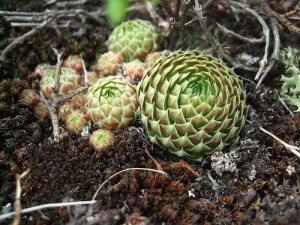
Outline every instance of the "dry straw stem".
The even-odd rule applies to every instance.
[[[284,146],[286,149],[294,154],[299,158],[300,158],[300,148],[296,146],[290,145],[285,142],[273,134],[261,127],[259,127],[260,130],[267,134],[274,139]]]
[[[274,38],[274,46],[272,55],[271,55],[269,64],[265,69],[260,77],[260,78],[257,84],[256,88],[258,88],[265,78],[270,71],[273,67],[275,63],[279,58],[280,52],[281,44],[278,27],[277,22],[274,18],[271,18],[271,25],[272,31]]]
[[[129,168],[122,170],[118,172],[111,176],[107,179],[99,186],[94,195],[92,199],[93,202],[96,198],[99,192],[105,184],[107,184],[110,180],[119,175],[125,172],[137,170],[140,171],[147,171],[159,173],[167,177],[168,177],[168,174],[166,172],[159,170],[148,168]]]
[[[262,7],[266,14],[272,17],[273,17],[286,27],[290,32],[298,35],[299,37],[300,35],[300,28],[299,28],[292,24],[289,20],[285,18],[285,16],[278,13],[273,10],[269,5],[266,0],[262,0]]]
[[[50,203],[36,206],[28,208],[21,210],[21,214],[26,214],[46,209],[54,208],[58,208],[72,206],[85,205],[89,205],[94,204],[98,201],[77,201],[75,202],[68,202],[54,203]],[[0,221],[2,221],[16,215],[16,212],[10,212],[8,213],[7,213],[0,215]]]
[[[19,225],[21,220],[21,195],[22,191],[21,184],[21,179],[25,177],[29,172],[30,170],[28,169],[20,175],[18,173],[16,176],[16,191],[15,208],[15,217],[13,221],[12,225]]]
[[[282,105],[283,105],[290,114],[293,118],[294,116],[294,115],[292,111],[286,104],[283,99],[282,99],[278,93],[276,93],[277,96]]]
[[[53,19],[48,19],[50,20],[46,20],[37,26],[33,29],[21,36],[14,39],[2,52],[0,57],[0,61],[5,61],[7,56],[8,52],[12,50],[18,45],[31,37],[49,24]]]
[[[265,41],[266,45],[265,43],[264,55],[260,62],[260,66],[255,76],[255,80],[258,80],[261,76],[262,72],[263,73],[268,62],[268,53],[270,45],[270,30],[267,24],[263,18],[255,11],[243,4],[235,1],[224,1],[235,7],[241,8],[242,9],[246,12],[250,14],[255,17],[262,27]]]
[[[262,43],[264,41],[264,37],[258,38],[252,38],[246,37],[237,33],[236,33],[233,31],[218,23],[217,24],[217,25],[222,32],[228,35],[228,34],[240,40],[251,44],[255,44]]]

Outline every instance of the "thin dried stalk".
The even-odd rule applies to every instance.
[[[279,59],[280,51],[281,44],[277,22],[274,18],[271,18],[271,25],[272,31],[274,38],[274,47],[272,55],[271,55],[269,64],[265,69],[260,78],[257,84],[256,88],[258,88],[265,78],[270,71],[273,67],[276,61]]]
[[[246,37],[237,33],[236,33],[233,31],[218,23],[217,24],[217,25],[222,32],[228,35],[228,34],[240,40],[251,44],[255,44],[262,43],[264,41],[264,37],[258,38],[252,38]]]
[[[95,204],[97,201],[93,200],[95,201],[82,201],[70,202],[52,203],[45,204],[32,207],[24,209],[21,210],[21,214],[26,214],[31,213],[36,211],[40,211],[45,209],[56,208],[66,207],[70,206],[87,205]],[[16,215],[16,212],[11,212],[7,213],[0,215],[0,221],[2,221],[6,219],[8,219],[13,216]]]
[[[5,61],[7,55],[9,51],[10,51],[15,48],[15,47],[21,43],[22,43],[26,40],[31,37],[42,29],[53,20],[51,19],[45,21],[33,29],[21,36],[14,39],[2,52],[0,57],[0,61]]]
[[[21,195],[22,191],[21,184],[21,179],[25,177],[29,172],[30,170],[28,169],[20,175],[18,173],[16,176],[16,191],[15,208],[15,217],[13,221],[12,225],[19,225],[21,220],[21,210],[22,212],[21,205]]]
[[[110,180],[119,175],[122,173],[130,171],[138,170],[141,171],[147,171],[159,173],[165,175],[163,176],[168,176],[166,172],[159,170],[148,168],[129,168],[122,170],[111,176],[107,179],[99,186],[94,195],[92,199],[92,201],[95,200],[99,192],[105,184],[109,182]]]
[[[295,155],[299,158],[300,158],[300,148],[296,146],[290,145],[285,142],[273,134],[261,127],[259,127],[260,130],[267,134],[274,139],[284,146],[286,149]]]
[[[300,35],[300,28],[299,28],[292,24],[289,20],[285,18],[285,16],[278,13],[273,10],[269,5],[266,0],[262,0],[262,8],[265,12],[268,15],[275,18],[277,20],[283,25],[292,33],[297,34],[299,37]]]

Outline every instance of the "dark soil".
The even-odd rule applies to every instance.
[[[76,207],[45,210],[22,217],[22,224],[163,224],[259,224],[293,225],[300,224],[300,160],[275,141],[259,130],[260,125],[289,144],[300,146],[300,115],[291,116],[279,100],[276,91],[276,79],[280,74],[280,64],[270,75],[274,79],[269,79],[257,90],[252,82],[244,81],[248,96],[247,100],[250,107],[248,121],[242,133],[239,144],[231,148],[230,152],[217,153],[200,163],[179,159],[150,144],[139,122],[124,130],[115,131],[117,142],[102,155],[96,154],[83,137],[66,135],[59,144],[51,142],[52,130],[50,121],[40,122],[34,116],[31,108],[18,103],[18,97],[22,89],[30,86],[30,75],[37,64],[44,62],[55,63],[55,58],[51,49],[55,47],[64,51],[66,55],[73,53],[81,53],[89,66],[94,62],[96,53],[106,52],[105,41],[111,30],[104,20],[102,26],[87,23],[84,35],[76,33],[71,27],[61,36],[47,29],[11,52],[7,61],[1,64],[0,107],[0,206],[14,210],[6,204],[13,204],[15,193],[15,175],[29,168],[30,172],[22,181],[22,208],[48,203],[75,200],[90,200],[101,183],[120,170],[135,167],[157,168],[155,164],[149,157],[147,151],[158,161],[164,171],[168,173],[168,177],[151,172],[137,171],[125,173],[111,180],[100,192],[97,198],[98,203],[90,207]],[[15,6],[9,5],[3,9],[16,10],[39,10],[41,6],[24,2]],[[2,42],[11,37],[16,37],[27,30],[18,30],[7,27]],[[249,78],[249,74],[239,71],[241,76]],[[10,224],[10,220],[2,224]]]

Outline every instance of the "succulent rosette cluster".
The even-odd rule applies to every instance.
[[[231,69],[218,60],[210,56],[203,55],[197,51],[177,51],[161,58],[147,70],[138,87],[138,100],[140,107],[141,119],[145,126],[149,137],[151,141],[166,150],[181,157],[187,157],[193,160],[200,161],[206,156],[216,151],[221,150],[234,143],[238,140],[238,135],[245,122],[247,113],[246,96],[245,91],[243,91],[241,83]]]
[[[59,93],[60,95],[65,96],[69,94],[73,91],[77,89],[81,86],[81,77],[73,70],[68,68],[62,67],[61,70]],[[56,70],[54,69],[47,69],[40,82],[40,87],[44,95],[48,98],[52,96],[56,81]]]
[[[132,20],[124,22],[115,28],[109,38],[108,42],[109,50],[117,53],[121,53],[126,61],[131,61],[137,59],[144,60],[146,55],[159,49],[162,41],[162,36],[158,28],[153,24],[149,21],[139,19],[135,19],[137,20]]]
[[[87,93],[86,100],[85,109],[87,114],[96,127],[103,129],[107,129],[126,128],[134,120],[136,111],[138,106],[137,104],[136,91],[135,87],[131,85],[128,81],[121,77],[110,76],[105,78],[99,79],[94,85],[89,88]]]

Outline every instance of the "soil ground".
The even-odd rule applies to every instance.
[[[12,206],[15,194],[15,175],[30,167],[30,172],[22,181],[23,194],[22,203],[23,208],[46,203],[76,200],[90,200],[100,184],[113,174],[123,169],[135,167],[157,168],[146,152],[155,158],[169,176],[167,177],[149,172],[136,171],[122,174],[106,184],[97,197],[98,203],[92,206],[88,212],[88,207],[76,207],[45,210],[22,217],[22,224],[86,224],[87,215],[92,217],[90,224],[170,224],[286,224],[293,225],[300,224],[300,160],[286,150],[278,143],[259,130],[260,125],[289,144],[300,146],[300,114],[295,114],[293,118],[278,99],[276,78],[280,75],[282,69],[279,65],[271,72],[270,77],[258,90],[252,82],[244,81],[249,107],[248,121],[242,132],[240,143],[231,148],[229,152],[217,153],[200,163],[180,159],[150,144],[139,121],[125,130],[115,130],[117,141],[105,154],[97,155],[82,137],[65,135],[59,144],[51,142],[52,130],[50,121],[41,122],[34,117],[32,109],[19,103],[18,99],[21,91],[30,85],[30,76],[36,65],[42,62],[55,63],[55,57],[52,52],[53,47],[63,50],[67,56],[70,53],[82,53],[88,66],[92,65],[95,55],[107,51],[105,43],[111,29],[104,19],[102,26],[88,24],[82,35],[69,28],[65,35],[59,36],[50,29],[45,29],[36,36],[11,52],[7,61],[1,64],[0,71],[1,80],[0,87],[0,206],[13,210]],[[42,6],[36,5],[34,0],[16,4],[12,3],[0,7],[1,10],[38,11]],[[0,18],[1,29],[6,31],[0,34],[1,39],[4,43],[10,37],[17,37],[27,29],[12,29]],[[251,78],[249,74],[242,71],[236,71],[244,78]]]

